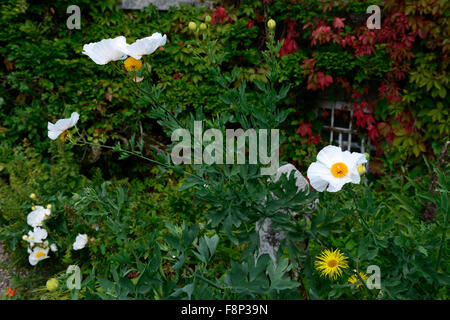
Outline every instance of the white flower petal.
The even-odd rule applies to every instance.
[[[344,155],[345,159],[350,162],[351,162],[352,167],[349,166],[349,179],[350,177],[352,183],[357,184],[359,184],[361,179],[358,170],[358,165],[367,163],[367,160],[365,155],[360,153],[354,152],[350,154],[347,150],[348,154]]]
[[[46,230],[42,228],[38,227],[34,227],[34,230],[29,232],[28,235],[29,235],[30,243],[31,245],[31,242],[36,243],[41,243],[47,238],[48,234]],[[33,238],[31,241],[30,237],[34,237]]]
[[[157,50],[160,46],[164,46],[166,43],[166,35],[163,36],[159,33],[153,33],[152,36],[137,40],[133,43],[127,46],[126,51],[127,54],[132,57],[139,60],[143,55],[147,55],[151,54]]]
[[[45,259],[49,258],[48,254],[49,248],[44,249],[40,247],[34,247],[29,256],[29,263],[34,266],[35,265],[40,261]],[[38,253],[45,254],[38,257]]]
[[[337,181],[339,182],[330,183],[327,189],[328,192],[336,192],[340,191],[345,183],[346,182]]]
[[[56,140],[63,131],[56,131],[50,130],[52,131],[48,131],[48,137],[53,140]]]
[[[126,57],[126,52],[127,46],[126,39],[124,36],[120,36],[112,39],[104,39],[98,42],[91,43],[83,45],[83,54],[87,55],[97,64],[102,65],[106,64],[111,61],[115,61],[123,59]]]
[[[64,131],[71,127],[71,119],[69,118],[65,119],[59,119],[55,124],[55,129],[60,131]]]
[[[88,236],[85,234],[78,234],[76,238],[74,243],[73,244],[73,250],[79,250],[84,248],[88,241]]]
[[[71,127],[75,126],[79,119],[79,115],[80,116],[77,112],[73,112],[71,115],[70,122],[70,127]]]
[[[29,213],[27,217],[27,222],[30,226],[34,228],[35,227],[42,226],[43,221],[46,217],[46,213],[50,215],[50,210],[45,208],[41,206],[36,206],[36,209]]]
[[[361,179],[357,167],[360,164],[366,163],[367,161],[364,155],[359,153],[351,153],[347,151],[342,152],[341,148],[334,146],[327,146],[320,151],[317,156],[317,162],[312,163],[308,169],[307,175],[313,188],[321,192],[326,189],[329,192],[335,192],[340,191],[345,184],[351,182],[359,185]],[[331,169],[335,163],[342,163],[346,165],[348,170],[345,176],[339,177],[334,176]]]
[[[47,129],[50,131],[56,131],[57,129],[55,125],[49,122],[48,121]]]
[[[352,183],[357,184],[359,184],[361,179],[361,178],[358,172],[354,173],[353,171],[350,175],[349,173],[349,177]]]
[[[326,188],[329,183],[330,177],[330,169],[320,162],[313,162],[309,167],[307,171],[307,176],[309,180],[312,187],[316,190],[320,192],[323,192]]]
[[[77,123],[79,119],[79,115],[77,112],[73,112],[70,118],[60,119],[54,124],[48,122],[48,137],[53,140],[56,140],[61,133],[71,128]]]
[[[365,155],[360,153],[354,152],[352,152],[351,155],[353,158],[356,164],[356,165],[363,164],[367,163],[367,159]]]
[[[329,168],[331,168],[332,165],[337,162],[342,162],[342,151],[340,147],[330,145],[325,147],[318,153],[317,157],[317,161],[321,162]]]

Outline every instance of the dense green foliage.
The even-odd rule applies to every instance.
[[[366,3],[357,1],[313,1],[242,1],[239,7],[226,7],[231,23],[208,24],[207,30],[192,32],[186,27],[191,20],[199,24],[212,12],[202,8],[184,7],[161,13],[151,6],[141,11],[123,11],[114,6],[115,1],[80,1],[82,30],[68,30],[66,25],[68,1],[20,1],[1,3],[0,48],[3,64],[0,70],[0,238],[12,256],[12,265],[28,266],[27,244],[21,239],[30,229],[26,221],[32,205],[51,205],[52,215],[45,223],[49,241],[58,245],[58,251],[29,270],[31,279],[16,279],[17,298],[78,299],[253,299],[447,299],[448,273],[448,162],[441,150],[449,137],[447,80],[448,45],[444,40],[448,32],[446,1],[427,1],[425,5],[397,5],[389,0],[382,12],[392,18],[392,31],[402,37],[415,37],[412,47],[392,50],[393,41],[363,31]],[[324,120],[313,115],[314,101],[324,95],[337,100],[358,100],[355,110],[367,109],[355,117],[361,134],[371,136],[379,151],[371,159],[371,170],[360,185],[347,186],[338,193],[298,192],[293,180],[283,176],[276,184],[260,173],[261,165],[201,165],[177,167],[155,166],[148,158],[167,163],[171,132],[181,126],[192,130],[193,120],[203,120],[206,128],[281,128],[281,162],[297,163],[303,173],[327,138],[318,141],[311,138],[321,133]],[[134,83],[119,62],[100,66],[81,53],[83,44],[124,34],[130,42],[156,32],[168,34],[167,45],[144,59],[144,82]],[[255,223],[266,216],[287,233],[275,266],[265,254],[255,261],[259,241]],[[314,266],[315,257],[325,248],[339,248],[349,259],[349,269],[336,281],[321,278]],[[74,133],[72,143],[47,139],[47,121],[54,122],[74,111],[80,112],[80,141]],[[360,289],[347,283],[353,269],[364,272],[370,264],[381,268],[381,290]],[[83,270],[82,290],[68,290],[65,285],[67,266],[76,264]],[[87,248],[76,252],[71,247],[77,234],[89,234]],[[47,293],[44,282],[53,276],[59,279],[60,289]],[[266,28],[266,16],[278,21],[274,36]],[[343,17],[347,17],[344,26],[318,30]],[[300,123],[311,124],[311,133],[294,133]],[[383,93],[371,102],[364,99],[375,91]],[[429,16],[436,19],[425,27],[421,19]],[[411,19],[395,21],[394,11]],[[414,34],[401,33],[406,22]],[[316,209],[306,205],[318,197],[319,201]],[[295,216],[279,213],[288,210],[302,213]],[[409,75],[396,78],[399,70]],[[435,2],[437,10],[428,8]]]

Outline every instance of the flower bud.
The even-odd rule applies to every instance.
[[[28,236],[27,235],[23,235],[22,238],[22,240],[26,241],[28,238]]]
[[[47,207],[47,209],[51,209],[52,208],[51,204],[48,204]]]
[[[205,18],[205,22],[207,23],[211,23],[212,19],[211,16],[207,15]]]
[[[143,81],[144,79],[144,77],[139,77],[137,76],[132,79],[133,81],[138,83],[139,82]]]
[[[207,27],[205,23],[201,23],[199,28],[201,28],[199,29],[203,31],[207,29]]]
[[[51,292],[56,291],[56,290],[58,287],[59,283],[57,279],[55,278],[51,278],[46,282],[46,286],[47,290]]]
[[[361,175],[365,174],[367,170],[366,171],[366,166],[363,164],[359,164],[357,167],[358,173]]]
[[[197,28],[197,27],[196,23],[191,21],[190,23],[189,21],[188,27],[191,31],[195,31]]]
[[[276,27],[276,23],[275,20],[271,19],[270,19],[267,24],[268,28],[270,29],[274,29]]]
[[[36,200],[36,195],[33,193],[32,192],[29,196],[30,198],[34,200],[35,198]]]

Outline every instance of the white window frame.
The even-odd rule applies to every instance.
[[[376,150],[375,146],[370,144],[370,139],[368,139],[364,136],[361,137],[361,143],[359,144],[358,142],[352,141],[352,135],[362,136],[357,130],[353,128],[353,111],[351,107],[354,104],[351,102],[339,101],[319,100],[317,106],[317,116],[321,110],[329,110],[331,113],[331,119],[329,125],[324,125],[322,128],[330,132],[330,136],[329,140],[332,145],[336,143],[342,150],[355,151],[363,153]],[[350,122],[348,128],[342,127],[337,127],[334,125],[335,115],[335,110],[343,110],[345,105],[346,106],[350,115]],[[346,133],[348,134],[348,139],[344,140],[342,135]],[[366,147],[366,140],[367,142],[368,150]],[[337,139],[335,139],[335,134],[337,135]]]

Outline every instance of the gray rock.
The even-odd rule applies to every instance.
[[[260,245],[256,258],[263,254],[268,254],[276,266],[276,257],[281,241],[286,237],[286,233],[273,225],[273,221],[269,218],[264,218],[256,223],[256,229],[259,234]],[[309,186],[308,182],[296,168],[291,164],[286,164],[278,169],[273,182],[277,182],[280,178],[282,174],[287,174],[290,178],[294,177],[296,181],[296,185],[298,188],[297,192],[306,190]],[[294,216],[298,214],[298,213],[288,210],[280,209],[280,213],[285,214],[289,213]],[[318,199],[308,205],[308,209],[315,209],[318,201]],[[294,170],[293,174],[290,173]]]
[[[23,279],[28,275],[28,271],[25,269],[18,269],[13,266],[11,262],[10,257],[5,251],[4,247],[5,245],[0,242],[0,295],[7,291],[7,289],[10,285],[14,290],[14,284],[12,281],[11,277],[18,277]]]
[[[151,4],[155,5],[159,10],[168,10],[172,7],[178,7],[180,4],[183,5],[203,6],[212,9],[213,7],[213,2],[209,0],[204,1],[198,0],[123,0],[119,7],[123,9],[141,10],[150,5]]]
[[[257,258],[263,254],[268,254],[276,266],[276,256],[281,242],[285,237],[286,233],[273,226],[273,222],[270,218],[266,218],[262,219],[256,223],[256,230],[258,231],[260,244],[258,253],[255,258]]]
[[[6,270],[8,257],[6,253],[5,251],[4,253],[3,245],[0,244],[0,295],[5,291],[6,291],[9,285],[10,275],[8,271]]]

